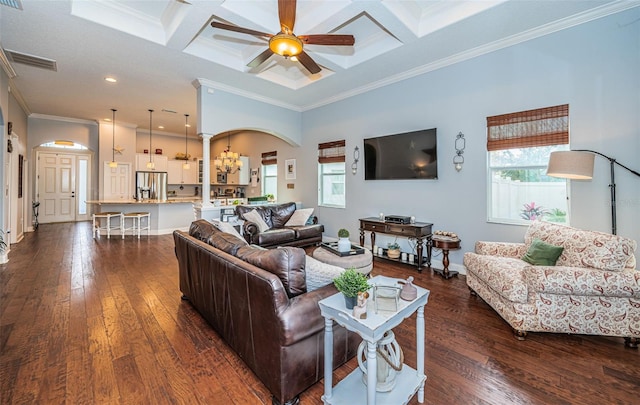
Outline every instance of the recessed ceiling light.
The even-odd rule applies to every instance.
[[[189,128],[192,126],[189,124],[184,125]]]
[[[158,129],[164,129],[164,126],[160,125],[159,124]]]
[[[104,118],[103,120],[107,122],[111,122],[111,118]]]
[[[113,77],[109,76],[107,78],[106,76],[104,80],[111,83],[116,83],[117,81],[117,79]]]

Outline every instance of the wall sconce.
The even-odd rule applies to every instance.
[[[353,154],[354,160],[351,166],[352,173],[354,176],[357,172],[357,164],[359,160],[359,150],[358,146],[356,146]]]
[[[462,169],[462,166],[464,162],[464,157],[462,156],[464,152],[466,146],[466,142],[463,132],[458,132],[460,133],[456,136],[455,145],[456,153],[453,159],[453,163],[455,168],[459,173]]]

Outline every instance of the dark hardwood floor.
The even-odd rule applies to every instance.
[[[270,394],[218,336],[181,297],[172,235],[133,238],[92,240],[89,223],[41,224],[38,231],[27,235],[23,242],[12,246],[9,263],[0,267],[0,393],[3,404],[270,404]],[[463,275],[446,281],[427,270],[420,274],[407,267],[376,261],[373,274],[404,278],[413,275],[417,284],[432,291],[425,312],[426,327],[425,366],[427,377],[424,402],[432,404],[640,404],[640,352],[625,347],[621,338],[531,333],[525,342],[515,340],[508,325],[479,298],[470,297]],[[415,315],[394,330],[409,365],[415,367]],[[302,405],[322,404],[323,385],[321,380],[301,395]],[[355,358],[334,373],[334,381],[341,379],[358,364]]]

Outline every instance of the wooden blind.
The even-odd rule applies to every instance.
[[[521,148],[565,144],[569,144],[569,104],[555,106],[495,116],[487,117],[487,150],[491,151],[515,148]]]
[[[345,162],[345,148],[346,144],[344,140],[322,143],[318,144],[318,163],[326,163]]]
[[[270,165],[277,164],[277,151],[272,151],[268,152],[262,153],[262,165]]]

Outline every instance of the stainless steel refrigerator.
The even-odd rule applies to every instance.
[[[136,198],[138,201],[145,200],[149,200],[167,201],[167,172],[158,172],[136,171]]]

